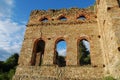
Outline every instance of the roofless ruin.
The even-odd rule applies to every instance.
[[[96,0],[96,5],[94,6],[94,10],[91,8],[83,9],[73,8],[69,9],[51,10],[46,11],[42,10],[36,10],[32,11],[27,25],[23,43],[19,59],[19,64],[16,70],[16,72],[13,78],[13,80],[101,80],[104,76],[108,76],[109,75],[119,79],[120,75],[120,15],[119,0]],[[66,43],[67,50],[66,51],[66,57],[64,57],[58,56],[58,52],[56,50],[56,44],[61,41],[65,41]],[[80,49],[80,44],[82,40],[85,40],[89,42],[90,46],[90,51],[86,53],[87,52],[83,52],[85,53],[83,57],[80,57],[81,54]],[[86,55],[90,57],[88,59],[89,61],[87,64],[86,62],[82,63],[81,58],[84,58]]]

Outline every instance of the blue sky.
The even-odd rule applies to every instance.
[[[39,9],[45,9],[43,10],[53,9],[70,8],[72,7],[85,8],[94,4],[95,0],[0,0],[0,60],[4,60],[14,53],[17,52],[19,53],[20,51],[23,38],[25,30],[25,25],[26,25],[29,18],[30,13],[32,10]]]
[[[58,53],[58,56],[66,56],[67,45],[66,41],[61,41],[57,43],[57,47],[56,48],[58,49],[56,49]]]

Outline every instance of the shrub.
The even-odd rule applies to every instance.
[[[111,76],[107,76],[102,79],[104,80],[117,80],[115,79]]]

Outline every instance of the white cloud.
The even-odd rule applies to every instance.
[[[23,33],[25,29],[25,26],[24,25],[20,25],[14,22],[10,21],[6,21],[8,20],[4,21],[0,21],[0,36],[1,34],[0,43],[0,48],[4,49],[5,50],[11,54],[15,52],[19,52],[20,50],[21,45],[24,33],[23,35]]]
[[[11,5],[13,5],[13,0],[4,0],[6,4]]]
[[[90,51],[90,43],[88,41],[84,40],[82,40],[83,42],[84,47],[85,46],[87,51]]]
[[[58,55],[61,56],[66,56],[66,49],[62,49],[58,51]]]
[[[4,60],[10,56],[12,54],[16,52],[18,52],[19,54],[21,46],[24,33],[25,27],[25,25],[19,24],[18,23],[13,21],[11,17],[13,13],[12,9],[14,5],[14,0],[1,0],[0,3],[0,60]]]

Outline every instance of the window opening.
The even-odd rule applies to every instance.
[[[39,40],[35,45],[34,47],[32,59],[32,65],[40,66],[42,64],[43,60],[44,50],[45,46],[45,42],[43,40]]]
[[[66,65],[66,59],[65,61],[66,55],[66,50],[67,44],[66,46],[66,41],[65,41],[62,39],[58,41],[56,45],[55,56],[54,64],[56,64],[60,67],[65,67]]]
[[[76,19],[80,20],[85,20],[87,18],[85,16],[81,16]]]
[[[40,21],[44,22],[48,22],[48,20],[49,19],[45,18]]]
[[[62,17],[58,20],[65,21],[68,19],[66,17]]]
[[[84,65],[88,65],[91,64],[90,53],[90,45],[88,41],[84,39],[82,41],[81,39],[78,45],[78,64],[82,66]]]

